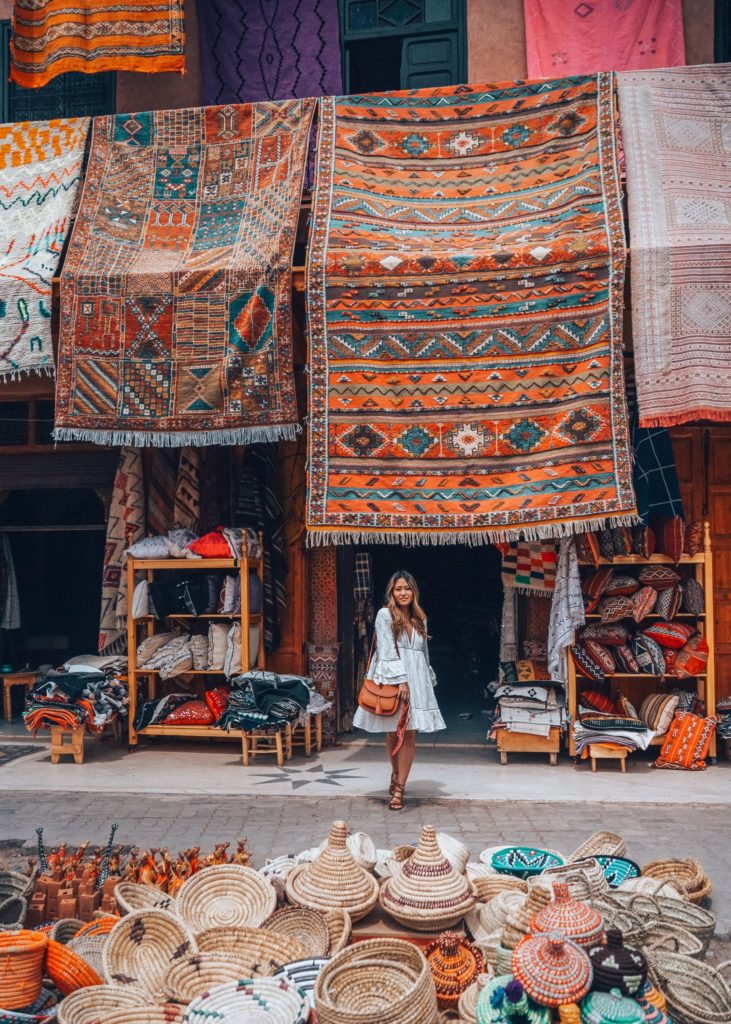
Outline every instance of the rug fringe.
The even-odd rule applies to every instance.
[[[660,414],[644,417],[640,414],[639,426],[643,428],[668,428],[681,425],[695,423],[705,420],[719,422],[731,422],[731,409],[711,408],[698,408],[689,413],[665,414]]]
[[[216,430],[157,433],[153,431],[91,430],[72,427],[58,427],[53,432],[54,441],[79,441],[108,446],[120,447],[176,447],[220,445],[243,445],[282,440],[295,441],[302,430],[300,423],[261,427],[247,427]]]
[[[19,380],[23,377],[32,375],[39,376],[55,377],[55,368],[52,363],[47,366],[18,367],[14,369],[0,370],[0,382],[5,383]]]
[[[533,526],[520,525],[503,527],[497,529],[489,527],[479,530],[440,530],[413,532],[406,530],[387,530],[382,531],[346,529],[342,531],[307,528],[307,543],[309,547],[319,546],[353,544],[357,545],[382,544],[410,547],[429,545],[463,545],[474,547],[521,540],[532,541],[562,538],[606,528],[639,525],[642,519],[634,512],[615,516],[589,517],[582,519],[545,523]]]
[[[554,593],[554,588],[549,589],[545,588],[532,587],[524,585],[517,585],[510,583],[504,582],[504,587],[509,587],[519,593],[529,596],[552,598]]]

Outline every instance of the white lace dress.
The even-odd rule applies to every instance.
[[[380,609],[376,617],[376,649],[367,675],[377,684],[408,685],[411,711],[408,728],[423,732],[432,732],[446,728],[434,694],[436,679],[429,662],[427,641],[414,629],[411,637],[404,633],[398,642],[398,650],[394,640],[390,611],[385,607]],[[399,716],[379,716],[358,707],[353,720],[354,727],[370,732],[391,732],[396,730]]]

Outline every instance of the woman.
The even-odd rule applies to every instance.
[[[404,789],[414,760],[416,732],[433,732],[446,727],[433,692],[437,680],[429,662],[425,613],[420,605],[418,587],[412,575],[404,570],[393,574],[386,588],[385,603],[375,618],[375,653],[367,672],[367,677],[379,685],[387,684],[399,686],[402,701],[409,701],[409,717],[404,742],[396,754],[398,714],[388,717],[378,716],[358,706],[353,725],[370,732],[385,732],[387,749],[392,769],[389,808],[395,811],[403,810]]]

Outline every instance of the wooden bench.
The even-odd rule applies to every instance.
[[[1,676],[3,688],[3,709],[5,721],[10,722],[12,718],[11,689],[15,686],[22,686],[29,690],[34,686],[38,678],[37,672],[11,672]]]
[[[628,748],[623,748],[613,745],[598,743],[591,743],[589,746],[589,754],[592,772],[597,772],[597,760],[618,760],[620,764],[620,769],[623,774],[626,770],[626,761],[628,753]]]
[[[245,767],[249,767],[249,762],[255,760],[258,755],[265,754],[275,754],[278,767],[282,767],[285,760],[290,760],[292,756],[293,743],[292,736],[292,727],[288,724],[284,730],[275,732],[257,731],[247,732],[242,730],[241,734],[242,742],[242,760]]]
[[[75,764],[84,764],[85,727],[81,726],[68,728],[63,726],[50,726],[50,752],[52,764],[58,764],[61,756],[68,755],[73,756]]]

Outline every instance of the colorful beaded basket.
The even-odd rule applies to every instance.
[[[585,951],[559,931],[550,933],[527,936],[518,944],[513,952],[513,974],[520,981],[529,997],[541,1005],[556,1007],[562,1004],[578,1002],[590,989],[593,977],[591,964]]]
[[[491,865],[498,872],[513,875],[525,879],[541,873],[547,868],[561,866],[565,861],[557,854],[546,850],[534,849],[527,847],[508,847],[497,850],[492,854]]]
[[[484,958],[479,949],[455,933],[447,931],[443,933],[427,947],[425,953],[436,988],[438,1005],[441,1010],[456,1010],[461,995],[477,978],[484,969]]]
[[[531,921],[531,930],[535,933],[547,933],[559,930],[571,940],[585,947],[594,946],[602,940],[604,933],[604,923],[601,913],[591,907],[584,901],[571,899],[567,883],[554,883],[554,900],[534,915]]]
[[[477,1002],[476,1011],[476,1024],[508,1024],[513,1021],[522,1024],[550,1024],[551,1014],[550,1009],[535,1004],[527,995],[521,983],[510,974],[491,979],[483,989]]]
[[[601,866],[605,877],[611,888],[617,888],[624,882],[630,879],[638,878],[641,873],[640,867],[633,861],[625,857],[600,855],[595,858]]]
[[[600,944],[592,947],[587,951],[592,964],[594,976],[593,987],[595,991],[608,991],[617,990],[624,996],[635,997],[642,989],[647,977],[648,966],[644,956],[638,950],[624,946],[622,933],[617,929],[609,929],[606,934],[606,944]]]
[[[581,1010],[581,1024],[645,1024],[644,1013],[639,1004],[634,1000],[623,996],[617,989],[610,992],[592,992],[584,999]]]

